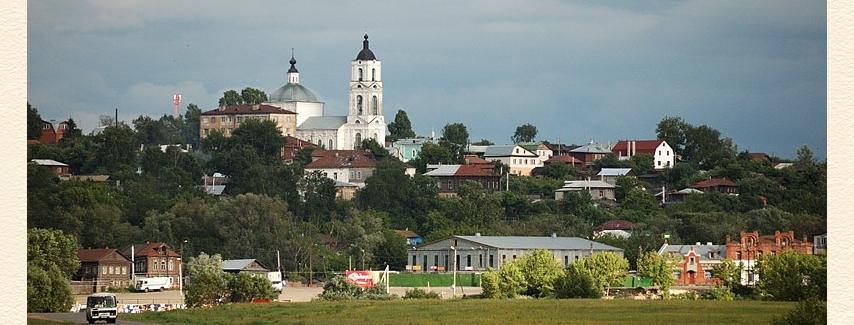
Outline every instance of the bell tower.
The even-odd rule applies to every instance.
[[[351,63],[351,79],[349,83],[349,100],[348,123],[354,123],[356,117],[362,120],[361,123],[369,122],[376,122],[378,117],[383,124],[383,91],[381,61],[379,61],[369,47],[368,35],[365,33],[362,49]]]

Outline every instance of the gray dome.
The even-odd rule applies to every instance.
[[[314,93],[306,87],[305,87],[300,84],[292,83],[288,83],[275,91],[270,95],[269,100],[271,102],[320,102]]]

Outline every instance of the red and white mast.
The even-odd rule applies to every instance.
[[[177,92],[173,95],[173,117],[177,119],[179,116],[179,108],[180,104],[182,101],[182,96],[179,92],[175,91]]]

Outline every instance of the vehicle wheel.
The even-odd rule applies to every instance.
[[[144,292],[147,293],[149,292],[149,288],[145,287],[147,288],[144,288]]]
[[[88,323],[90,324],[94,324],[95,322],[95,320],[93,319],[87,319]]]
[[[116,318],[111,318],[113,319],[109,319],[108,318],[107,323],[116,323]]]

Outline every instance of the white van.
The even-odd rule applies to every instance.
[[[91,324],[98,320],[104,320],[108,323],[115,323],[117,318],[118,308],[117,310],[118,301],[114,293],[97,293],[87,297],[85,313],[87,322]]]
[[[281,272],[275,271],[273,272],[269,272],[267,273],[267,277],[270,281],[274,289],[281,293],[285,284],[282,278]]]
[[[135,289],[139,291],[149,292],[151,290],[159,290],[161,291],[172,287],[173,282],[171,277],[138,277],[135,284]]]

